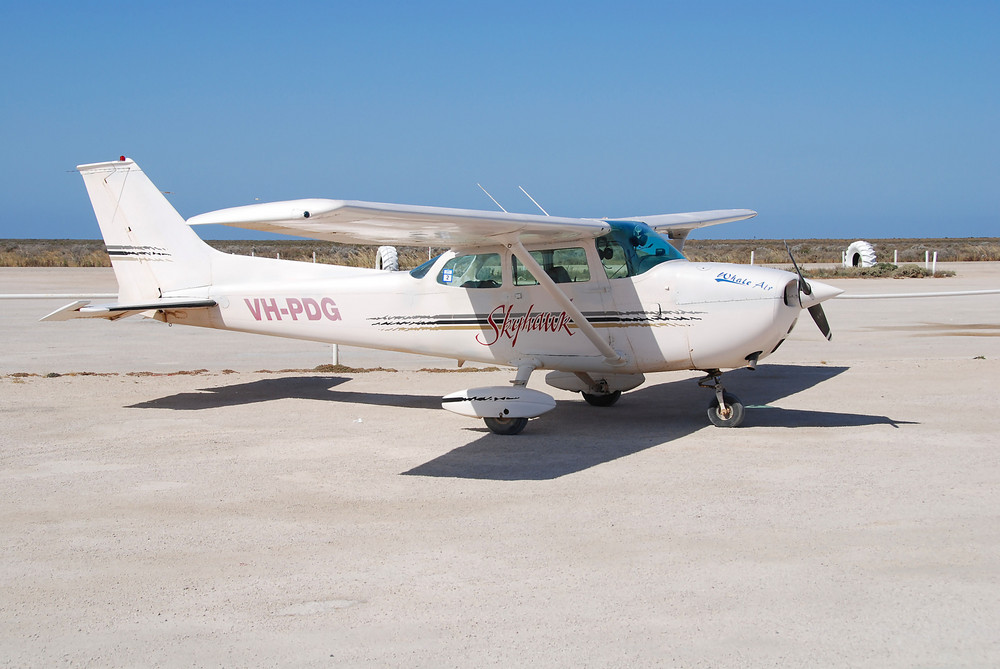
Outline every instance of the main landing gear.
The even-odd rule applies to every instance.
[[[615,404],[620,398],[622,394],[621,389],[604,394],[594,394],[583,392],[581,392],[582,396],[589,405],[599,407],[609,407]]]
[[[575,376],[589,386],[590,393],[582,389],[581,395],[589,405],[597,407],[609,407],[615,404],[620,398],[622,394],[622,390],[617,390],[613,391],[609,390],[608,383],[606,379],[595,380],[588,374],[580,372],[575,374]]]
[[[743,421],[745,413],[744,406],[738,397],[726,392],[721,380],[721,370],[706,370],[707,376],[698,381],[700,387],[708,388],[715,391],[715,395],[707,410],[709,419],[716,427],[738,427]]]

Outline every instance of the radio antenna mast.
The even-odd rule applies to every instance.
[[[476,185],[493,201],[496,206],[500,208],[504,213],[508,213],[506,209],[503,208],[500,204],[481,184],[477,183]]]
[[[550,216],[546,210],[539,205],[537,201],[522,187],[518,185],[518,187],[542,212],[546,216]]]

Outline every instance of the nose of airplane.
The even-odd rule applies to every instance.
[[[801,291],[801,295],[802,307],[807,309],[812,306],[817,305],[838,295],[844,292],[842,289],[817,281],[811,279],[807,281],[809,292]]]
[[[828,340],[832,340],[832,332],[821,303],[841,294],[843,290],[818,281],[805,281],[800,278],[798,283],[799,293],[802,308],[807,310],[822,333]]]

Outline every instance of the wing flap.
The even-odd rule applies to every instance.
[[[88,300],[75,301],[43,317],[39,321],[63,321],[78,318],[102,318],[110,320],[115,320],[150,311],[201,309],[217,306],[215,300],[200,299],[177,298],[156,300],[147,303],[96,305],[91,306]]]
[[[243,206],[215,211],[195,216],[187,221],[189,225],[221,224],[229,226],[351,244],[379,244],[457,247],[507,243],[513,238],[526,243],[564,242],[599,237],[611,229],[604,221],[596,220],[422,206],[340,200],[306,199]]]

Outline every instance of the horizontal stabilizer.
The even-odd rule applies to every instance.
[[[179,310],[211,308],[218,304],[213,300],[207,299],[174,298],[156,300],[144,303],[99,305],[89,306],[90,302],[86,300],[75,301],[43,317],[39,321],[63,321],[78,318],[103,318],[111,321],[149,311]]]

